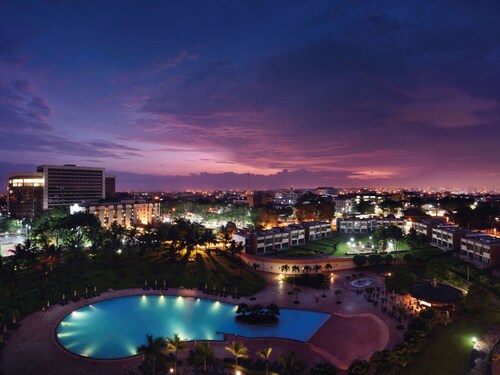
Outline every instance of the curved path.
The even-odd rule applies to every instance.
[[[12,333],[12,337],[5,342],[5,348],[1,351],[0,372],[6,375],[15,374],[99,374],[126,373],[130,370],[135,370],[142,360],[140,356],[117,360],[96,360],[80,357],[69,353],[57,343],[54,332],[58,322],[68,313],[85,305],[112,298],[134,295],[149,294],[161,294],[190,296],[211,299],[216,299],[230,303],[264,304],[275,303],[284,308],[294,308],[326,312],[332,315],[312,337],[308,343],[279,339],[250,339],[237,337],[249,347],[249,354],[254,357],[253,353],[265,346],[273,347],[272,361],[277,360],[280,354],[295,350],[299,358],[310,363],[328,361],[345,370],[355,358],[368,359],[374,351],[381,350],[400,341],[403,334],[394,328],[394,322],[371,305],[365,301],[364,297],[347,288],[343,289],[342,304],[337,304],[331,288],[327,293],[327,298],[318,297],[318,291],[303,287],[298,297],[300,304],[294,304],[295,295],[289,293],[290,287],[279,281],[276,275],[262,274],[268,279],[269,285],[255,296],[257,301],[249,301],[248,297],[237,300],[206,295],[197,290],[179,289],[172,288],[165,292],[137,289],[132,289],[108,292],[89,300],[84,300],[64,306],[56,305],[46,310],[34,313],[22,319],[20,328]],[[230,357],[224,349],[225,343],[212,342],[218,358]],[[342,288],[345,280],[341,272],[337,273],[334,282],[334,288]],[[228,336],[227,341],[233,340],[233,336]],[[182,353],[181,358],[188,354]]]

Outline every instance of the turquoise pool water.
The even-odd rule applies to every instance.
[[[219,332],[227,333],[249,337],[276,337],[307,341],[330,316],[329,314],[299,310],[281,309],[279,324],[269,327],[244,326],[234,321],[236,306],[209,300],[170,296],[133,296],[99,302],[79,309],[65,317],[58,326],[56,333],[59,343],[72,353],[98,359],[113,359],[135,355],[137,347],[146,342],[146,334],[151,334],[155,337],[171,337],[177,332],[183,340],[220,340],[224,337]]]

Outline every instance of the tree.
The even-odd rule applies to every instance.
[[[400,266],[396,268],[392,274],[392,276],[386,279],[386,286],[387,290],[394,291],[399,294],[406,294],[409,287],[413,286],[416,282],[417,278],[415,274],[411,270],[408,266]]]
[[[177,365],[177,358],[178,352],[183,351],[187,349],[186,342],[180,339],[179,335],[176,332],[173,337],[174,338],[167,338],[167,351],[172,353],[173,351],[175,360],[174,365],[174,373],[176,373]]]
[[[320,265],[314,265],[313,270],[316,274],[317,273],[321,271],[322,270],[322,266]]]
[[[371,264],[379,264],[381,263],[383,259],[381,255],[379,254],[372,254],[368,256],[368,262]]]
[[[303,269],[306,274],[309,274],[307,273],[311,272],[312,268],[308,265],[305,265]]]
[[[315,365],[311,368],[310,373],[312,375],[337,375],[338,371],[336,367],[328,363],[320,363]]]
[[[295,299],[294,303],[297,304],[299,303],[298,299],[298,295],[301,291],[302,290],[298,287],[295,287],[293,291],[294,291],[296,299]]]
[[[354,207],[354,211],[357,212],[361,214],[373,214],[375,211],[375,205],[371,202],[363,200],[365,199],[360,199],[359,203],[357,203]]]
[[[253,224],[256,229],[261,229],[274,227],[278,225],[279,219],[279,213],[271,206],[260,206],[252,208],[251,213],[251,219]]]
[[[325,266],[325,270],[327,271],[331,271],[333,268],[333,266],[329,263],[328,262]]]
[[[353,263],[357,265],[359,267],[361,267],[366,264],[367,261],[367,257],[364,255],[358,255],[360,254],[353,256]]]
[[[283,368],[284,374],[289,375],[299,375],[303,373],[305,366],[303,363],[297,360],[295,350],[286,354],[282,354],[279,359],[279,361]]]
[[[151,365],[152,373],[154,375],[156,372],[156,366],[157,360],[165,355],[165,349],[167,348],[167,344],[165,340],[161,337],[155,338],[151,335],[146,335],[147,340],[146,344],[142,345],[137,348],[137,353],[143,355],[143,361],[148,363]]]
[[[229,222],[224,226],[223,224],[220,228],[218,234],[224,243],[224,249],[227,249],[227,244],[232,240],[233,234],[237,231],[237,227],[235,223],[231,222]]]
[[[477,311],[488,305],[491,298],[491,294],[485,286],[485,285],[480,282],[476,282],[469,288],[468,292],[463,301],[464,307],[466,310],[473,311]]]
[[[343,293],[341,289],[337,289],[334,293],[337,298],[337,304],[340,304],[341,302],[340,300]]]
[[[289,269],[290,271],[290,266],[287,264],[285,264],[281,266],[281,271],[285,273],[285,274],[288,273]]]
[[[292,268],[292,273],[300,272],[300,269],[298,265],[293,265]]]
[[[215,359],[214,355],[214,351],[213,349],[208,342],[198,342],[195,347],[195,356],[197,355],[201,357],[203,364],[203,372],[207,373],[207,359],[212,361]]]
[[[272,352],[272,348],[271,347],[267,347],[257,352],[257,353],[265,362],[265,371],[266,375],[268,375],[268,364],[270,356]]]
[[[247,358],[248,356],[248,350],[244,345],[242,342],[237,342],[233,341],[231,345],[224,348],[228,351],[235,357],[235,367],[237,370],[238,364],[238,358]]]
[[[370,372],[370,366],[368,362],[364,360],[354,360],[356,361],[352,362],[348,369],[348,375],[368,375]]]

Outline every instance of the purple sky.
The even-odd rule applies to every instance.
[[[50,163],[101,166],[118,174],[118,189],[246,188],[249,171],[251,188],[264,187],[332,185],[337,186],[500,186],[500,3],[496,1],[271,1],[55,1],[0,1],[0,178],[3,182],[7,173]]]

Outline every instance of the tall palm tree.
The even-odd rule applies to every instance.
[[[197,342],[195,350],[199,353],[200,353],[203,358],[203,372],[207,373],[207,357],[213,357],[213,349],[208,342]]]
[[[297,361],[295,350],[286,354],[282,354],[279,359],[280,364],[282,365],[284,370],[284,374],[289,375],[298,375],[302,374],[305,367],[305,364],[301,363],[298,359]]]
[[[307,273],[311,272],[312,268],[308,265],[305,265],[303,269],[306,274],[309,274]]]
[[[300,272],[300,270],[299,266],[295,265],[293,265],[292,268],[292,273],[299,272]]]
[[[182,351],[187,350],[187,346],[185,341],[181,340],[178,334],[176,332],[173,337],[174,338],[167,338],[167,351],[173,353],[174,353],[175,360],[174,365],[174,373],[176,373],[177,361],[177,356],[179,351]]]
[[[137,348],[137,353],[143,355],[143,361],[151,363],[152,374],[155,375],[156,371],[156,365],[157,359],[161,358],[165,354],[164,351],[167,347],[166,341],[162,337],[155,338],[151,335],[146,335],[147,340],[146,344],[142,345]]]
[[[330,263],[327,263],[325,266],[325,270],[328,271],[332,270],[333,267],[332,266]]]
[[[302,290],[298,287],[295,287],[293,291],[294,291],[296,299],[295,299],[294,303],[298,304],[299,303],[298,299],[298,295],[301,291]]]
[[[238,366],[238,358],[248,358],[248,350],[244,345],[242,342],[237,342],[233,341],[231,345],[224,348],[228,351],[235,357],[235,368],[239,367]]]
[[[342,295],[342,291],[341,289],[337,289],[334,293],[336,295],[337,299],[337,303],[339,304],[341,303],[340,299]]]
[[[313,270],[316,274],[317,273],[321,271],[322,270],[322,266],[320,265],[314,265]]]
[[[268,375],[268,363],[270,356],[272,352],[272,348],[271,347],[267,347],[257,352],[257,353],[265,362],[265,367],[266,375]]]

